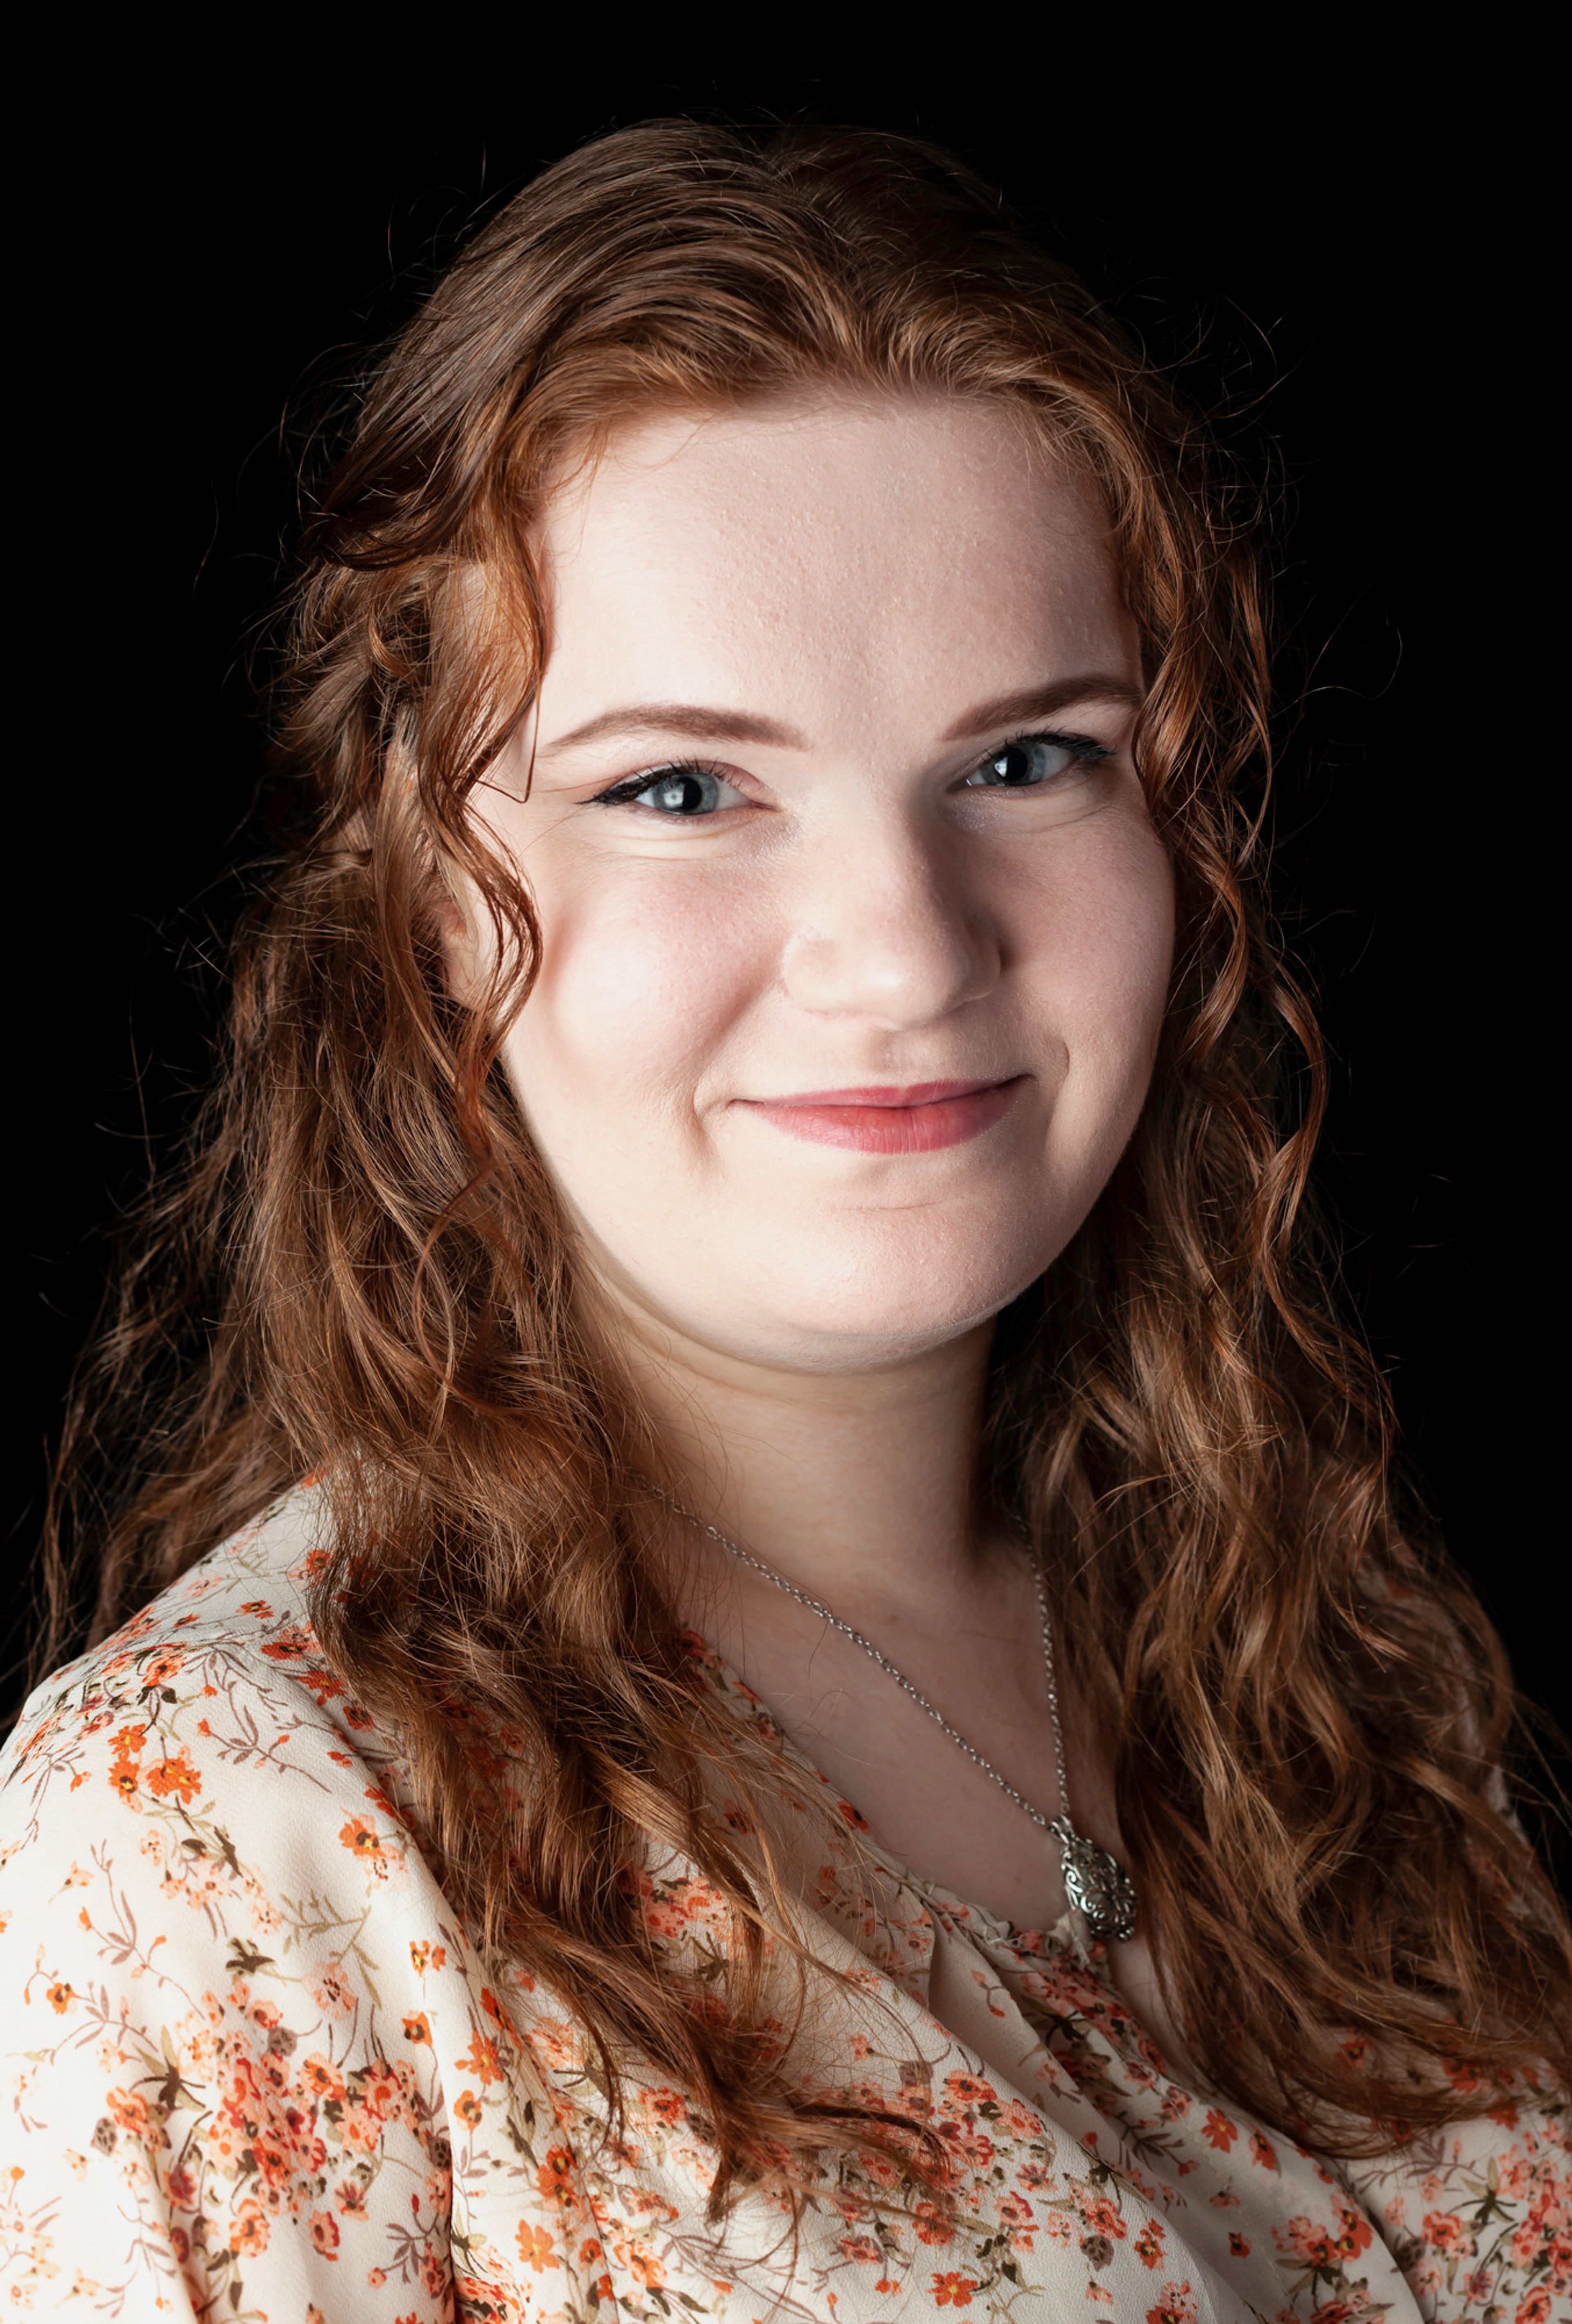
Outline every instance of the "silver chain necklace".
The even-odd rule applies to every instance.
[[[657,1496],[680,1517],[852,1640],[941,1727],[950,1739],[1059,1846],[1066,1898],[1084,1916],[1094,1941],[1128,1941],[1134,1934],[1137,1900],[1131,1876],[1111,1853],[1080,1833],[1070,1818],[1065,1758],[1055,1671],[1052,1626],[1043,1577],[1035,1557],[1031,1561],[1041,1624],[1061,1813],[1051,1820],[1025,1797],[979,1752],[873,1644],[820,1601],[802,1591],[750,1552],[665,1494]]]

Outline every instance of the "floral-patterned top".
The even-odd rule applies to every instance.
[[[1024,1932],[898,1868],[861,1838],[881,1890],[877,1915],[832,1845],[807,1867],[802,1917],[816,1954],[852,1974],[811,2029],[809,2075],[929,2116],[957,2165],[958,2222],[900,2196],[900,2163],[841,2166],[810,2202],[794,2255],[785,2197],[757,2188],[717,2227],[704,2218],[714,2159],[680,2091],[632,2069],[633,2103],[622,2138],[602,2145],[603,2102],[563,2007],[519,1972],[492,1986],[415,1841],[397,1745],[348,1695],[313,1637],[302,1593],[321,1559],[305,1490],[205,1559],[111,1638],[36,1691],[0,1761],[0,2289],[8,2313],[215,2319],[216,2324],[601,2323],[650,2319],[1037,2324],[1101,2310],[1122,2324],[1347,2324],[1420,2318],[1543,2324],[1572,2316],[1572,2148],[1567,2104],[1546,2091],[1377,2163],[1331,2167],[1239,2111],[1184,2089],[1105,1981],[1071,1915],[1050,1932]],[[725,1914],[690,1866],[652,1846],[635,1878],[654,1941],[689,1969],[726,1943]],[[794,1759],[755,1696],[694,1637],[695,1672]]]

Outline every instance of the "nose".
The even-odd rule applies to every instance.
[[[786,991],[796,1005],[814,1013],[863,1018],[894,1030],[911,1029],[937,1020],[994,989],[1001,968],[1000,943],[983,897],[969,894],[952,853],[954,835],[924,828],[915,819],[887,809],[857,817],[853,829],[826,830],[804,844],[782,969]]]

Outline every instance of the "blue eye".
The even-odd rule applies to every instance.
[[[648,777],[633,779],[602,795],[596,805],[642,807],[666,819],[691,819],[710,815],[722,808],[747,804],[741,794],[720,777],[694,765],[667,767]]]
[[[635,796],[638,802],[673,816],[693,816],[713,810],[721,787],[714,777],[687,770],[670,770],[663,773]]]
[[[1042,787],[1068,770],[1084,767],[1109,755],[1108,748],[1090,742],[1053,736],[1036,736],[1015,740],[992,752],[965,779],[964,788],[997,788],[1025,789]]]

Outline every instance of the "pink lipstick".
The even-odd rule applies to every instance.
[[[901,1087],[862,1087],[804,1093],[776,1099],[743,1101],[787,1134],[808,1141],[878,1154],[917,1154],[936,1150],[976,1138],[1004,1116],[1027,1078],[1020,1075],[1007,1080],[933,1082]]]

